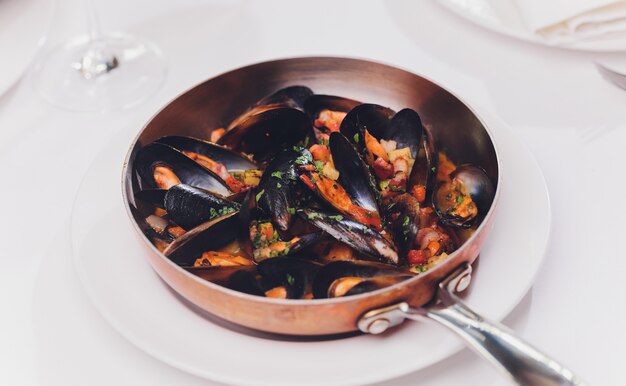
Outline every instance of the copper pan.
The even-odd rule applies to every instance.
[[[269,333],[308,336],[336,334],[361,330],[367,333],[380,333],[406,319],[426,319],[436,321],[456,332],[473,348],[518,382],[524,384],[545,385],[582,384],[573,374],[526,343],[511,335],[504,327],[488,322],[465,306],[453,293],[467,288],[471,275],[471,267],[492,227],[501,190],[499,162],[495,146],[484,124],[470,108],[447,90],[423,77],[391,66],[357,59],[316,57],[289,59],[260,63],[231,71],[206,81],[180,95],[161,110],[149,121],[131,145],[123,171],[123,197],[132,223],[147,249],[146,255],[155,271],[178,293],[200,308],[232,323]],[[458,163],[472,163],[483,167],[497,187],[495,198],[489,211],[473,236],[438,266],[414,278],[384,289],[352,297],[318,300],[284,300],[259,297],[234,291],[201,279],[185,271],[158,252],[141,231],[130,210],[137,185],[132,172],[135,153],[143,146],[165,135],[183,135],[208,138],[211,130],[226,124],[254,102],[280,88],[296,84],[306,85],[319,94],[330,94],[388,106],[396,110],[409,106],[418,111],[424,124],[432,128],[436,144]]]

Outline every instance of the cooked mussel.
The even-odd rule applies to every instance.
[[[292,216],[295,210],[305,198],[305,193],[298,181],[299,177],[298,168],[301,165],[312,163],[312,157],[308,150],[301,148],[297,148],[290,147],[277,155],[268,165],[264,172],[259,185],[256,199],[258,206],[265,214],[271,218],[273,223],[282,231],[286,231],[292,223]]]
[[[265,111],[247,118],[227,132],[218,140],[218,144],[225,146],[235,151],[251,155],[255,161],[260,162],[268,161],[285,148],[294,145],[307,138],[312,139],[312,131],[310,121],[304,112],[291,108],[280,107]]]
[[[184,184],[179,184],[169,189],[165,195],[164,200],[164,207],[167,212],[169,218],[184,229],[189,230],[201,224],[219,217],[238,211],[241,205],[209,192]]]
[[[321,265],[310,260],[296,257],[279,257],[266,260],[258,264],[258,272],[262,277],[262,281],[264,288],[273,289],[282,287],[285,291],[286,297],[292,299],[298,299],[303,298],[306,294],[311,293],[312,282],[314,277]]]
[[[324,145],[315,145],[311,148],[315,153],[315,163],[299,167],[302,173],[300,180],[318,195],[325,202],[332,206],[344,216],[382,231],[381,219],[376,196],[369,171],[350,142],[341,133],[335,132],[330,135],[329,145],[330,151],[330,157],[319,157],[316,147]]]
[[[412,194],[404,193],[391,199],[386,209],[393,234],[401,255],[406,255],[413,247],[419,229],[420,221],[420,206],[418,201]]]
[[[238,228],[237,211],[204,223],[190,230],[174,240],[162,253],[180,266],[193,266],[196,260],[201,257],[204,252],[211,251],[216,251],[223,247],[235,239]]]
[[[135,168],[147,188],[153,188],[168,189],[173,186],[182,183],[210,191],[227,197],[231,192],[222,182],[220,178],[210,171],[205,169],[179,151],[167,145],[158,143],[151,143],[141,149],[138,153],[134,162]]]
[[[356,262],[346,261],[337,261],[326,265],[319,269],[314,279],[312,289],[314,298],[324,298],[342,296],[346,295],[352,288],[369,279],[383,277],[397,277],[397,279],[391,279],[387,281],[390,285],[413,276],[410,272],[393,266],[379,263],[360,261]],[[378,283],[383,284],[385,280]]]
[[[314,95],[308,98],[303,108],[311,120],[315,129],[322,133],[327,133],[339,131],[341,125],[343,120],[349,111],[361,103],[351,99],[329,95]],[[321,138],[317,134],[318,140]]]
[[[483,215],[489,210],[495,194],[495,189],[493,184],[484,170],[474,165],[464,164],[457,167],[449,176],[450,180],[440,183],[435,189],[433,193],[433,206],[441,221],[449,225],[460,227],[470,227],[479,214]]]
[[[258,185],[261,174],[260,167],[246,157],[241,154],[219,145],[209,142],[190,137],[178,136],[167,136],[159,139],[155,142],[168,145],[180,151],[184,154],[192,159],[205,168],[211,171],[233,192],[239,192],[253,186]]]
[[[353,248],[358,252],[370,258],[382,261],[388,261],[395,264],[399,263],[399,256],[393,244],[380,233],[359,222],[343,217],[341,214],[318,211],[310,209],[303,209],[298,212],[301,217],[325,232],[335,239]]]
[[[360,149],[364,148],[365,134],[366,129],[374,138],[381,138],[387,132],[391,118],[396,113],[389,108],[375,104],[370,104],[366,103],[357,106],[348,112],[341,125],[340,132],[356,145]]]

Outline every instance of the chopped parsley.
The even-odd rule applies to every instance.
[[[314,161],[315,166],[318,171],[321,172],[322,172],[324,166],[324,162],[322,161]]]
[[[359,142],[359,134],[357,133],[355,133],[353,137],[353,138],[356,144],[357,143]]]
[[[314,212],[311,212],[306,214],[307,215],[307,219],[311,220],[319,218],[321,218],[321,217],[318,213]]]
[[[308,147],[309,140],[309,136],[306,136],[304,140],[304,147]]]
[[[446,195],[446,199],[449,200],[453,199],[452,198],[452,194],[450,193],[449,193]]]
[[[409,225],[410,221],[409,217],[407,216],[406,215],[403,222],[403,226],[405,226],[405,227]]]
[[[294,162],[299,165],[304,165],[308,164],[312,162],[312,156],[310,152],[308,151],[302,151],[303,154],[296,158]]]
[[[343,216],[341,215],[334,215],[332,216],[328,216],[329,219],[332,219],[336,221],[340,221],[343,220]]]
[[[286,276],[287,283],[290,285],[293,285],[295,281],[295,279],[291,274],[287,273]]]
[[[461,196],[457,196],[455,202],[456,200],[456,204],[458,205],[462,203],[463,199],[463,197]]]
[[[264,193],[265,192],[263,188],[256,196],[256,201],[258,202]]]
[[[276,185],[276,187],[280,189],[282,186],[280,182],[279,181]]]
[[[436,167],[434,165],[431,169],[432,172],[435,172],[436,171]]]
[[[272,177],[279,178],[279,179],[282,178],[283,172],[277,171],[273,172],[271,174]]]
[[[293,215],[293,213],[294,215],[296,211],[295,208],[290,207],[286,209],[288,210],[287,211],[288,213]]]

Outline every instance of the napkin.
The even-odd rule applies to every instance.
[[[570,43],[580,40],[606,37],[621,32],[626,32],[626,1],[604,0],[515,0],[518,8],[529,28],[548,42],[553,44]]]

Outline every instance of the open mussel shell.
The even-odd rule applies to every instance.
[[[307,99],[304,105],[304,110],[313,123],[318,117],[320,112],[324,110],[328,110],[342,112],[348,112],[361,103],[357,101],[350,99],[337,96],[317,94]]]
[[[226,266],[228,267],[217,266],[185,267],[185,270],[203,279],[219,285],[227,285],[231,276],[237,272],[244,271],[254,275],[256,273],[257,269],[255,265],[243,265],[239,266]]]
[[[342,296],[351,296],[373,291],[381,289],[401,282],[414,277],[410,275],[400,275],[398,276],[385,276],[366,279],[353,286],[342,295],[334,291],[329,291],[329,295],[335,295],[331,297]],[[334,290],[336,290],[338,286],[336,286]]]
[[[308,99],[313,95],[313,91],[309,87],[298,85],[283,88],[268,96],[260,100],[257,105],[261,106],[268,105],[279,105],[299,109],[303,109]]]
[[[241,154],[219,145],[206,141],[190,137],[180,136],[168,136],[158,139],[156,142],[168,145],[182,152],[187,151],[199,154],[225,165],[229,172],[236,171],[243,171],[260,168],[256,164],[246,157]]]
[[[375,104],[361,104],[351,109],[343,120],[339,131],[360,149],[364,147],[364,134],[366,128],[373,137],[382,138],[387,131],[392,117],[396,112],[386,107]]]
[[[134,195],[135,199],[162,209],[165,209],[165,196],[168,190],[166,189],[147,189],[136,192]]]
[[[239,210],[241,205],[209,192],[184,184],[179,184],[169,189],[165,195],[164,200],[164,206],[169,218],[184,229],[189,230],[203,223]]]
[[[293,108],[285,108],[281,107],[268,110],[250,117],[228,131],[218,140],[218,144],[225,146],[235,151],[252,155],[254,160],[258,162],[264,162],[271,159],[284,148],[294,145],[308,137],[312,139],[312,130],[310,121],[304,112]]]
[[[134,162],[135,168],[145,184],[149,188],[157,188],[159,187],[154,178],[154,169],[158,166],[164,166],[172,170],[181,183],[204,189],[227,197],[231,192],[222,182],[218,176],[202,167],[179,151],[167,145],[158,143],[152,143],[140,149]]]
[[[229,131],[238,126],[251,117],[276,108],[290,108],[302,110],[305,102],[313,93],[311,89],[305,86],[290,86],[279,90],[261,99],[250,108],[231,121],[231,123],[227,126],[226,131]]]
[[[203,252],[218,250],[234,240],[237,234],[238,226],[237,211],[204,223],[192,229],[176,239],[163,251],[163,254],[180,266],[192,266],[197,258],[201,256]]]
[[[420,215],[419,211],[420,207],[418,200],[411,194],[405,193],[391,198],[386,210],[396,243],[398,245],[400,253],[404,256],[409,250],[413,249],[414,242],[419,229],[420,219]]]
[[[285,287],[288,299],[300,299],[306,294],[311,292],[313,278],[322,265],[313,261],[295,257],[276,257],[264,261],[258,264],[257,269],[262,278],[263,287],[269,289],[281,286]]]
[[[229,277],[227,282],[226,287],[234,290],[252,295],[261,296],[265,296],[265,292],[261,284],[254,273],[253,273],[248,270],[237,270]]]
[[[434,186],[434,181],[437,174],[438,164],[438,156],[433,137],[431,132],[425,125],[423,128],[423,133],[422,142],[409,178],[408,188],[418,185],[425,186],[427,190],[427,196],[430,197]]]
[[[424,131],[421,120],[417,112],[406,107],[405,109],[401,110],[392,117],[387,129],[380,138],[397,142],[397,149],[405,148],[409,148],[413,159],[417,159],[418,153],[422,144]]]
[[[335,132],[330,135],[329,145],[335,169],[339,172],[339,176],[338,181],[355,204],[371,212],[376,216],[380,217],[376,194],[373,185],[373,178],[370,173],[368,168],[359,156],[355,149],[346,137],[340,133]]]
[[[257,199],[258,206],[265,214],[271,218],[273,224],[280,230],[285,231],[292,225],[292,215],[294,208],[298,207],[305,196],[306,192],[299,183],[299,175],[296,169],[303,164],[312,162],[312,155],[308,150],[297,148],[289,148],[279,153],[269,164],[262,175],[258,188]]]
[[[305,209],[298,212],[301,217],[315,226],[329,234],[333,238],[353,248],[358,252],[370,258],[382,261],[388,261],[395,264],[399,263],[399,256],[392,243],[379,233],[363,224],[359,222],[346,218],[341,215],[318,211],[310,209]]]
[[[366,279],[381,277],[400,277],[402,281],[412,276],[411,272],[392,266],[379,263],[360,261],[356,262],[348,261],[337,261],[326,265],[319,269],[314,279],[312,289],[314,298],[327,298],[337,294],[337,292],[346,292],[344,291],[338,291],[337,284],[341,284],[352,288]],[[349,284],[336,282],[347,278],[351,279]]]
[[[476,218],[488,212],[495,195],[495,189],[494,185],[484,170],[479,167],[468,164],[459,165],[449,176],[450,181],[440,183],[435,189],[433,193],[433,206],[437,214],[444,224],[462,227],[467,227],[471,226]],[[477,208],[477,215],[469,216],[461,216],[456,213],[455,208],[458,203],[456,197],[469,196]]]

